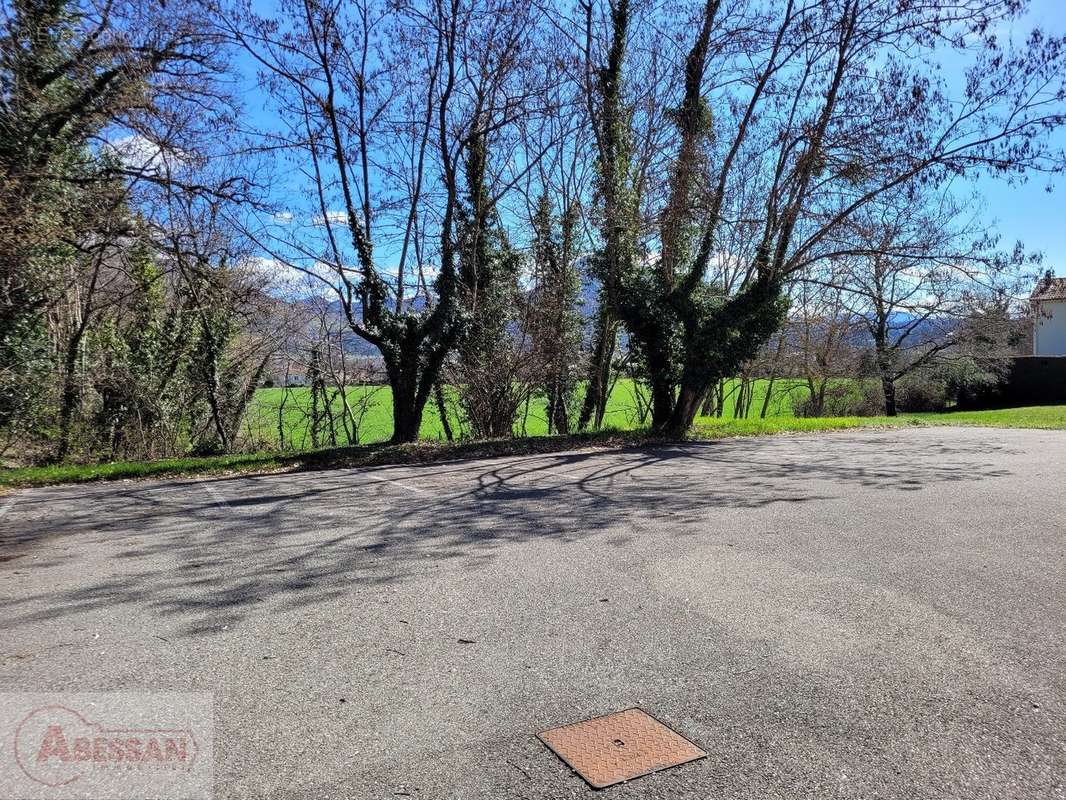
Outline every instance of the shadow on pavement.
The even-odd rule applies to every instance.
[[[359,588],[374,588],[457,566],[472,570],[510,543],[549,539],[575,544],[612,529],[597,545],[617,547],[640,537],[650,526],[669,526],[670,535],[723,535],[699,524],[708,508],[749,509],[830,499],[858,491],[923,491],[947,482],[988,480],[1010,474],[992,463],[999,446],[955,445],[883,435],[892,446],[877,447],[869,435],[762,439],[533,456],[529,458],[191,481],[51,489],[25,495],[20,508],[23,529],[0,536],[0,552],[13,555],[0,569],[19,571],[81,558],[97,547],[107,560],[90,564],[87,584],[1,600],[3,630],[92,611],[139,607],[191,636],[212,634],[253,615],[323,603]],[[28,559],[37,547],[43,559]]]

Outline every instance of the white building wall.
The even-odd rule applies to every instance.
[[[1034,342],[1034,355],[1041,356],[1066,356],[1066,299],[1039,302],[1035,321]]]

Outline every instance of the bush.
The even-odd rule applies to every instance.
[[[1004,367],[999,361],[988,359],[981,361],[973,358],[965,357],[942,360],[911,374],[897,382],[897,406],[899,411],[916,413],[929,412],[940,412],[957,405],[961,400],[984,391],[1000,382]]]
[[[802,394],[793,398],[793,410],[796,417],[830,417],[877,416],[884,413],[884,404],[879,385],[874,382],[862,380],[839,380],[832,383],[826,387],[823,399],[820,404],[808,393]]]
[[[949,406],[948,385],[937,376],[926,374],[918,374],[909,377],[897,383],[896,390],[897,411],[905,413],[915,413],[938,412],[945,410]]]
[[[205,438],[196,443],[189,451],[189,455],[193,457],[208,457],[221,455],[226,452],[219,441],[213,438]]]

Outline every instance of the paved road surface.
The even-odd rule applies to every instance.
[[[18,493],[0,521],[0,689],[13,690],[171,689],[214,692],[217,797],[332,798],[584,798],[590,791],[533,737],[538,730],[633,706],[649,711],[709,750],[709,758],[605,791],[608,798],[1043,798],[1066,797],[1066,432],[923,428],[740,440],[641,450],[587,452],[414,467],[42,489]]]

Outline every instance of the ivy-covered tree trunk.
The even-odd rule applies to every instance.
[[[657,430],[662,429],[673,413],[681,397],[674,394],[676,390],[673,378],[673,371],[670,356],[662,340],[654,334],[643,342],[645,353],[645,359],[651,396],[652,427]]]
[[[77,323],[67,340],[64,354],[63,377],[59,413],[59,433],[54,459],[58,462],[65,461],[70,453],[73,418],[80,395],[77,372],[77,357],[94,311],[93,302],[101,267],[102,260],[97,258],[85,291],[85,298],[82,302]]]
[[[448,414],[448,410],[443,388],[439,380],[433,385],[433,393],[445,439],[450,442],[454,440],[454,434]]]
[[[519,325],[519,277],[523,260],[509,242],[487,184],[488,140],[479,97],[472,132],[468,135],[463,174],[465,184],[456,207],[457,279],[459,302],[466,322],[453,365],[461,409],[472,433],[476,438],[506,438],[514,435],[515,424],[525,391],[524,357],[512,337],[512,330]]]
[[[630,151],[632,110],[626,106],[621,89],[629,19],[628,2],[621,0],[611,7],[611,36],[605,65],[598,69],[596,129],[600,152],[598,182],[603,201],[602,231],[606,255],[600,268],[612,307],[627,327],[643,363],[652,393],[652,428],[671,438],[683,436],[692,424],[704,397],[715,383],[735,374],[769,339],[781,323],[785,307],[781,296],[788,251],[810,181],[822,163],[818,157],[843,79],[849,42],[855,31],[855,4],[848,5],[842,15],[836,61],[820,110],[796,156],[789,177],[789,191],[768,198],[763,231],[749,270],[737,289],[712,285],[706,276],[717,244],[717,229],[732,164],[746,136],[758,102],[770,79],[788,24],[783,25],[770,50],[768,65],[755,82],[747,110],[741,116],[732,146],[727,148],[716,178],[706,168],[711,157],[712,118],[703,89],[704,71],[720,0],[705,0],[701,26],[685,62],[683,100],[672,115],[679,132],[679,147],[672,166],[668,199],[660,218],[661,251],[657,257],[635,251],[639,223]]]
[[[428,315],[405,314],[397,316],[382,313],[380,317],[384,335],[375,338],[382,353],[387,378],[392,392],[393,418],[393,434],[389,442],[395,444],[411,443],[418,439],[425,407],[439,380],[443,361],[455,346],[462,327],[455,317],[454,290],[454,274],[446,267],[437,281],[439,302]]]
[[[390,441],[394,444],[416,442],[421,427],[424,405],[418,403],[417,372],[410,358],[407,362],[386,366],[392,391],[393,421],[393,435]]]
[[[577,309],[580,281],[574,264],[575,234],[578,218],[576,204],[567,205],[559,217],[554,216],[548,194],[542,192],[532,219],[534,286],[531,303],[532,339],[538,381],[545,394],[548,433],[569,434],[571,429],[571,406],[577,382],[576,366],[580,350],[584,323]]]
[[[591,423],[595,428],[601,427],[605,411],[610,383],[610,371],[618,336],[618,321],[602,302],[598,314],[584,397],[577,427],[584,431]]]
[[[897,417],[896,384],[897,374],[895,370],[897,365],[896,348],[899,343],[891,341],[892,337],[889,320],[892,308],[879,300],[874,305],[874,314],[870,330],[874,343],[873,353],[878,375],[881,384],[886,416]],[[883,285],[880,279],[877,284],[879,287]]]
[[[677,399],[667,420],[653,420],[653,426],[667,436],[678,437],[685,435],[693,423],[704,398],[714,385],[737,374],[745,363],[754,357],[780,326],[787,307],[783,295],[781,281],[770,278],[765,272],[742,291],[702,315],[692,314],[684,318],[683,356],[684,362]]]

